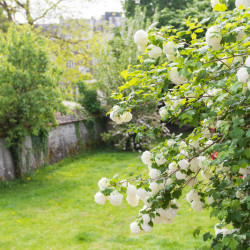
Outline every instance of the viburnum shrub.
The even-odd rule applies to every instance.
[[[119,123],[130,121],[134,108],[143,105],[165,103],[164,107],[158,110],[163,121],[173,122],[178,121],[181,126],[187,124],[195,128],[184,141],[180,136],[175,136],[159,144],[150,151],[145,151],[141,158],[143,163],[148,166],[148,175],[142,174],[135,177],[121,178],[117,175],[110,179],[102,178],[98,183],[100,190],[95,196],[96,202],[103,205],[107,199],[115,206],[120,205],[126,193],[126,199],[131,206],[137,206],[140,199],[145,204],[137,218],[130,226],[132,233],[150,232],[155,224],[162,223],[172,223],[179,207],[178,201],[186,187],[192,190],[185,196],[193,210],[198,212],[204,209],[211,208],[211,215],[219,219],[220,223],[215,225],[215,232],[208,232],[203,235],[204,240],[212,240],[209,249],[247,249],[249,245],[249,217],[250,199],[248,195],[249,185],[250,147],[250,66],[249,9],[249,1],[237,1],[234,11],[226,11],[226,1],[212,1],[217,15],[216,21],[207,27],[201,21],[186,19],[187,30],[179,32],[171,27],[164,27],[159,30],[152,26],[147,32],[140,30],[135,35],[135,40],[140,50],[144,52],[140,57],[141,64],[123,74],[126,81],[113,96],[119,102],[111,112],[111,118]],[[197,33],[206,32],[205,37],[197,39]],[[187,35],[193,37],[190,42],[183,40]],[[151,64],[150,70],[145,70],[145,64]],[[199,228],[194,232],[195,236],[201,232]]]

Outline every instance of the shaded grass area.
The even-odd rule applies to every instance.
[[[138,166],[142,165],[138,153],[100,151],[72,159],[68,159],[57,164],[45,167],[34,174],[32,178],[28,178],[24,180],[2,185],[0,189],[0,249],[127,249],[178,249],[183,250],[200,248],[205,245],[201,238],[194,238],[192,234],[196,227],[204,225],[204,231],[213,231],[214,221],[209,220],[209,211],[193,212],[183,196],[180,202],[181,207],[172,225],[156,225],[151,234],[134,235],[130,234],[129,224],[135,219],[142,204],[135,208],[130,207],[125,200],[120,207],[111,206],[108,201],[104,206],[97,205],[93,198],[98,189],[97,182],[102,177],[110,177],[118,172],[123,171],[130,165]]]

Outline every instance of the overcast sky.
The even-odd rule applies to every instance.
[[[51,11],[44,20],[39,20],[40,23],[57,22],[59,21],[59,17],[62,16],[65,18],[81,18],[88,19],[92,17],[98,19],[106,12],[122,12],[122,7],[121,0],[66,0],[60,5],[62,10]],[[30,0],[33,8],[32,9],[33,16],[38,16],[45,7],[46,10],[45,3],[46,0]],[[21,23],[25,21],[21,14],[20,14],[15,17]],[[57,0],[51,0],[49,1],[57,2]]]

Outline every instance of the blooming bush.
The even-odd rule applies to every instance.
[[[145,206],[140,210],[137,218],[130,226],[132,233],[150,232],[155,224],[162,223],[172,223],[179,209],[178,199],[182,196],[183,190],[191,187],[191,191],[187,194],[186,199],[193,210],[198,212],[207,208],[211,208],[211,216],[217,217],[220,222],[215,227],[215,234],[209,231],[203,235],[204,241],[211,239],[211,249],[247,249],[249,240],[249,214],[250,200],[247,195],[249,187],[250,146],[250,66],[249,14],[247,9],[249,1],[236,1],[236,8],[232,11],[226,11],[226,1],[211,1],[217,16],[216,21],[208,27],[197,20],[186,20],[187,30],[179,32],[171,27],[164,27],[159,30],[152,26],[148,31],[148,36],[141,32],[135,34],[135,41],[140,48],[145,44],[144,53],[140,57],[141,64],[136,67],[136,71],[129,69],[124,77],[127,82],[112,96],[119,101],[115,109],[120,110],[117,114],[117,121],[127,122],[122,116],[139,106],[164,102],[165,106],[160,109],[160,116],[163,121],[174,122],[178,120],[181,126],[187,124],[195,127],[190,135],[184,140],[179,136],[175,136],[158,145],[150,151],[145,151],[142,155],[141,160],[148,168],[148,174],[141,173],[134,178],[129,177],[125,180],[117,175],[99,183],[100,192],[95,195],[96,202],[102,205],[108,199],[111,204],[119,205],[126,194],[129,205],[136,206],[141,199]],[[202,38],[197,38],[197,34],[206,31],[206,36]],[[192,39],[189,43],[183,38],[188,34]],[[193,232],[197,236],[200,232],[200,227]],[[132,125],[130,131],[136,131]],[[150,64],[150,69],[144,66]]]

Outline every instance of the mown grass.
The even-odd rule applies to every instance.
[[[183,250],[200,248],[205,245],[201,238],[194,238],[192,232],[198,226],[203,225],[205,231],[212,230],[215,222],[210,220],[208,211],[203,211],[198,213],[191,210],[189,205],[182,197],[181,207],[173,224],[169,225],[156,225],[151,234],[134,235],[130,234],[129,224],[133,221],[142,205],[132,209],[125,201],[120,207],[111,206],[108,201],[104,206],[97,205],[94,201],[94,194],[98,191],[97,182],[102,176],[111,177],[116,173],[125,169],[129,164],[142,165],[137,153],[113,152],[99,152],[86,154],[77,159],[68,159],[57,164],[45,167],[37,172],[30,178],[20,181],[2,185],[0,189],[0,249],[108,249],[178,249]]]

